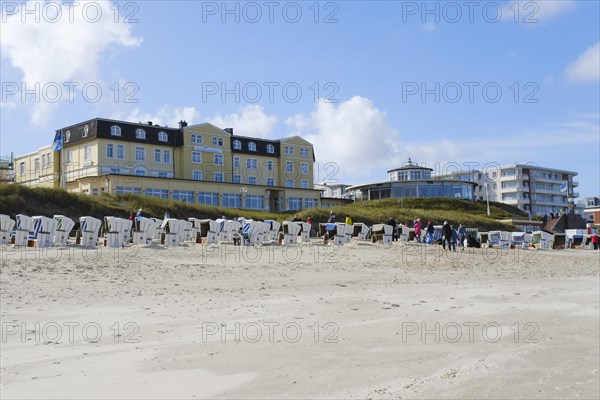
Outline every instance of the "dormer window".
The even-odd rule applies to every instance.
[[[71,134],[70,130],[68,130],[65,135],[64,142],[69,142],[70,140],[70,136]]]
[[[163,142],[167,142],[168,140],[168,135],[164,132],[162,131],[158,133],[158,140]]]
[[[256,144],[253,142],[249,142],[248,145],[248,150],[251,151],[256,151]]]
[[[111,136],[122,136],[121,132],[121,128],[118,126],[114,125],[112,126],[111,127]]]
[[[237,150],[241,150],[241,142],[238,140],[234,140],[233,144],[233,148]]]
[[[273,154],[274,152],[274,146],[272,144],[268,144],[267,147],[267,153],[269,153]]]
[[[146,132],[142,129],[136,129],[136,139],[146,139]]]

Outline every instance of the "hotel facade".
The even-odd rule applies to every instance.
[[[177,128],[170,128],[149,123],[136,123],[98,118],[62,128],[56,132],[55,141],[62,132],[63,150],[55,151],[53,145],[43,147],[32,153],[15,158],[15,182],[23,185],[62,188],[70,192],[93,195],[103,193],[122,194],[129,193],[215,206],[272,211],[286,211],[320,206],[320,192],[313,189],[313,167],[315,158],[312,144],[297,136],[276,140],[270,140],[234,135],[232,128],[222,129],[208,123],[189,126],[182,120]]]
[[[439,175],[435,178],[451,178],[471,181],[477,183],[475,194],[476,200],[486,201],[486,189],[485,184],[487,175],[487,195],[490,201],[500,202],[515,206],[524,211],[536,216],[541,216],[566,210],[580,194],[573,190],[580,184],[574,178],[578,172],[543,167],[535,165],[523,164],[513,164],[478,170],[457,172],[450,174]]]

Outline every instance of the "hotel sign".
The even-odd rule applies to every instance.
[[[193,146],[193,150],[196,151],[208,152],[215,153],[221,153],[224,151],[220,148],[214,148],[206,146]]]

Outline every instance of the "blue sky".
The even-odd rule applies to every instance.
[[[233,127],[238,134],[275,138],[298,134],[314,142],[319,172],[316,179],[331,178],[350,185],[387,179],[386,170],[400,165],[409,158],[442,171],[450,163],[488,164],[533,163],[548,167],[577,171],[580,196],[600,195],[600,80],[600,10],[598,1],[511,1],[491,2],[377,1],[303,2],[84,2],[77,4],[57,2],[2,2],[1,51],[2,91],[0,153],[23,154],[49,143],[55,129],[97,116],[175,126],[181,118],[191,123],[211,122],[221,127]]]

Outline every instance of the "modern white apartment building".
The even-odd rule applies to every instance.
[[[527,164],[511,164],[513,165],[498,166],[481,170],[465,171],[437,176],[439,177],[460,179],[473,181],[478,185],[475,190],[475,200],[486,201],[486,189],[485,184],[487,175],[487,188],[490,201],[501,202],[515,206],[533,215],[542,216],[551,212],[555,213],[568,208],[579,195],[574,189],[580,184],[573,179],[578,173],[576,172]]]

